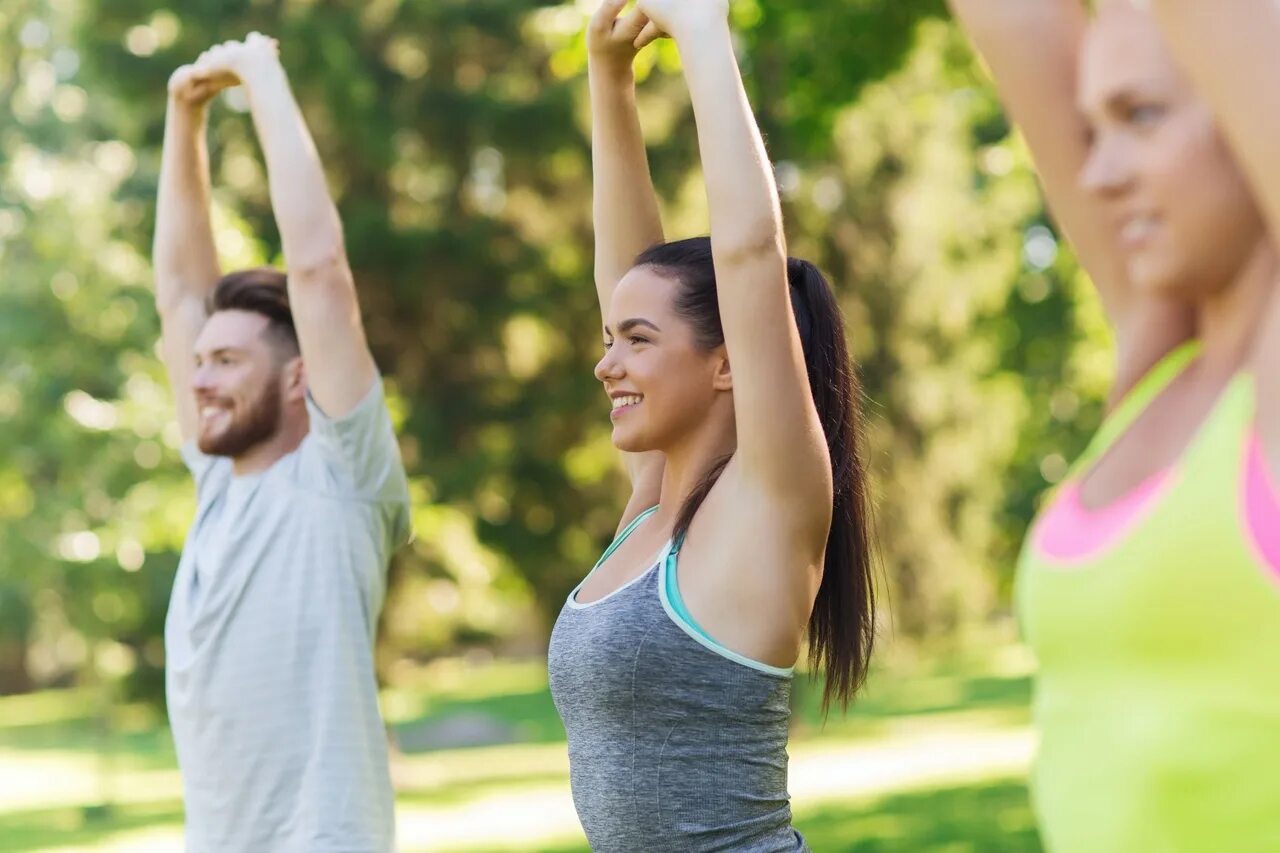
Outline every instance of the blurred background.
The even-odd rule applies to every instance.
[[[164,716],[162,627],[170,585],[194,504],[160,364],[148,261],[168,74],[211,44],[257,29],[274,36],[325,161],[342,214],[372,346],[386,378],[412,486],[417,539],[395,558],[378,647],[384,709],[393,742],[402,850],[586,850],[569,798],[563,735],[545,685],[546,636],[566,593],[610,540],[627,492],[609,440],[608,404],[590,372],[600,346],[591,264],[589,128],[582,29],[596,2],[518,0],[2,0],[0,17],[0,850],[180,850],[181,788]],[[1058,480],[1097,422],[1111,367],[1106,327],[1086,280],[1046,219],[1026,155],[942,3],[919,0],[734,0],[745,77],[778,170],[792,253],[818,262],[839,288],[863,380],[883,568],[883,622],[875,676],[850,714],[818,715],[819,686],[799,679],[791,784],[797,824],[817,850],[1039,850],[1024,780],[1033,745],[1027,709],[1033,664],[1017,644],[1010,602],[1013,564],[1038,494]],[[217,237],[225,268],[282,262],[263,169],[242,96],[232,90],[211,111]],[[706,233],[706,216],[691,114],[672,44],[641,56],[641,106],[669,236]]]

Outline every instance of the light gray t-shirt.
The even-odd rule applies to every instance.
[[[166,621],[166,678],[168,710],[183,778],[186,813],[186,848],[191,853],[307,853],[387,851],[393,848],[394,818],[384,727],[378,710],[373,649],[390,553],[409,536],[409,511],[406,478],[379,380],[351,414],[330,420],[308,397],[310,431],[298,448],[258,475],[234,478],[230,459],[204,455],[189,443],[182,452],[197,485],[197,513],[180,561]]]

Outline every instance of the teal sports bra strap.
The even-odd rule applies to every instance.
[[[604,553],[597,562],[596,567],[600,565],[612,555],[643,521],[652,515],[660,508],[658,504],[639,513],[615,539],[608,547]]]
[[[575,607],[583,606],[576,602],[577,592],[634,531],[643,521],[652,515],[658,510],[659,506],[655,505],[639,514],[619,533],[593,566],[584,578],[568,596],[570,606]]]

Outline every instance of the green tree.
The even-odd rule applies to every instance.
[[[160,4],[135,0],[89,10],[80,31],[89,65],[130,117],[114,128],[143,164],[125,192],[148,205],[161,126],[163,81],[170,70],[214,41],[257,29],[279,36],[287,67],[322,149],[341,208],[375,353],[404,401],[403,443],[419,496],[417,543],[397,561],[397,590],[388,609],[389,635],[401,646],[502,633],[509,609],[494,605],[493,586],[516,602],[531,596],[543,625],[611,532],[623,492],[607,437],[607,413],[590,372],[597,346],[590,274],[589,153],[580,32],[586,17],[578,5],[506,0],[289,6],[253,3],[184,6],[181,15]],[[911,20],[937,4],[820,4],[814,16],[739,9],[749,43],[818,43],[821,62],[781,63],[771,85],[810,80],[779,105],[778,127],[793,127],[797,148],[810,151],[835,114],[834,104],[900,60],[912,41]],[[268,258],[279,256],[262,178],[244,118],[224,109],[211,123],[222,199],[242,214]],[[683,198],[692,175],[694,137],[679,79],[661,73],[650,82],[646,109],[655,114],[654,165],[673,204],[672,223],[693,222]],[[151,223],[145,218],[123,237],[144,249]],[[669,45],[659,63],[671,71]]]
[[[0,690],[67,676],[90,657],[154,693],[158,685],[163,611],[193,500],[177,455],[168,393],[152,349],[157,332],[148,264],[167,75],[212,43],[257,29],[275,36],[325,161],[342,214],[372,346],[389,383],[415,499],[416,542],[397,557],[384,625],[386,662],[472,642],[541,641],[563,598],[611,535],[624,494],[603,397],[590,372],[599,347],[591,264],[589,136],[580,4],[513,0],[379,0],[363,3],[12,0],[0,13],[0,256],[7,274],[0,309],[0,545]],[[1006,606],[1010,566],[1038,492],[1058,475],[1095,419],[1107,372],[1104,332],[1085,282],[1046,224],[1028,164],[966,47],[933,0],[822,0],[801,6],[742,0],[733,5],[746,78],[778,167],[793,252],[819,261],[841,292],[868,396],[869,444],[889,593],[901,635],[951,637]],[[227,268],[281,259],[252,130],[232,94],[211,116],[217,232]],[[643,55],[641,107],[671,236],[706,230],[692,119],[672,44]]]
[[[0,172],[0,259],[6,274],[0,302],[0,442],[0,576],[0,692],[73,676],[87,660],[114,674],[133,673],[139,661],[160,661],[159,639],[174,554],[191,503],[170,470],[160,465],[172,437],[158,404],[166,396],[153,360],[145,257],[120,234],[143,219],[143,205],[112,197],[130,179],[137,161],[131,148],[98,132],[111,110],[87,91],[69,29],[73,21],[62,4],[19,0],[0,11]]]
[[[1068,252],[1061,252],[1046,219],[1027,155],[1004,121],[998,103],[957,29],[935,20],[924,24],[906,67],[866,88],[858,102],[837,115],[832,160],[797,170],[792,182],[793,249],[819,257],[845,289],[847,314],[868,397],[869,455],[878,495],[880,543],[887,570],[887,597],[900,636],[963,639],[967,629],[1007,609],[1015,557],[1038,495],[1061,474],[1095,421],[1108,370],[1105,341],[1092,296]]]

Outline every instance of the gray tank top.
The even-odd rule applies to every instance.
[[[718,645],[690,621],[679,600],[673,577],[680,543],[669,543],[648,572],[594,603],[582,604],[575,599],[582,584],[571,593],[558,618],[551,637],[548,661],[552,696],[567,731],[573,800],[592,850],[614,853],[727,850],[777,853],[809,850],[792,826],[787,784],[787,751],[791,671],[748,660]],[[652,510],[637,518],[601,557],[598,568]]]

